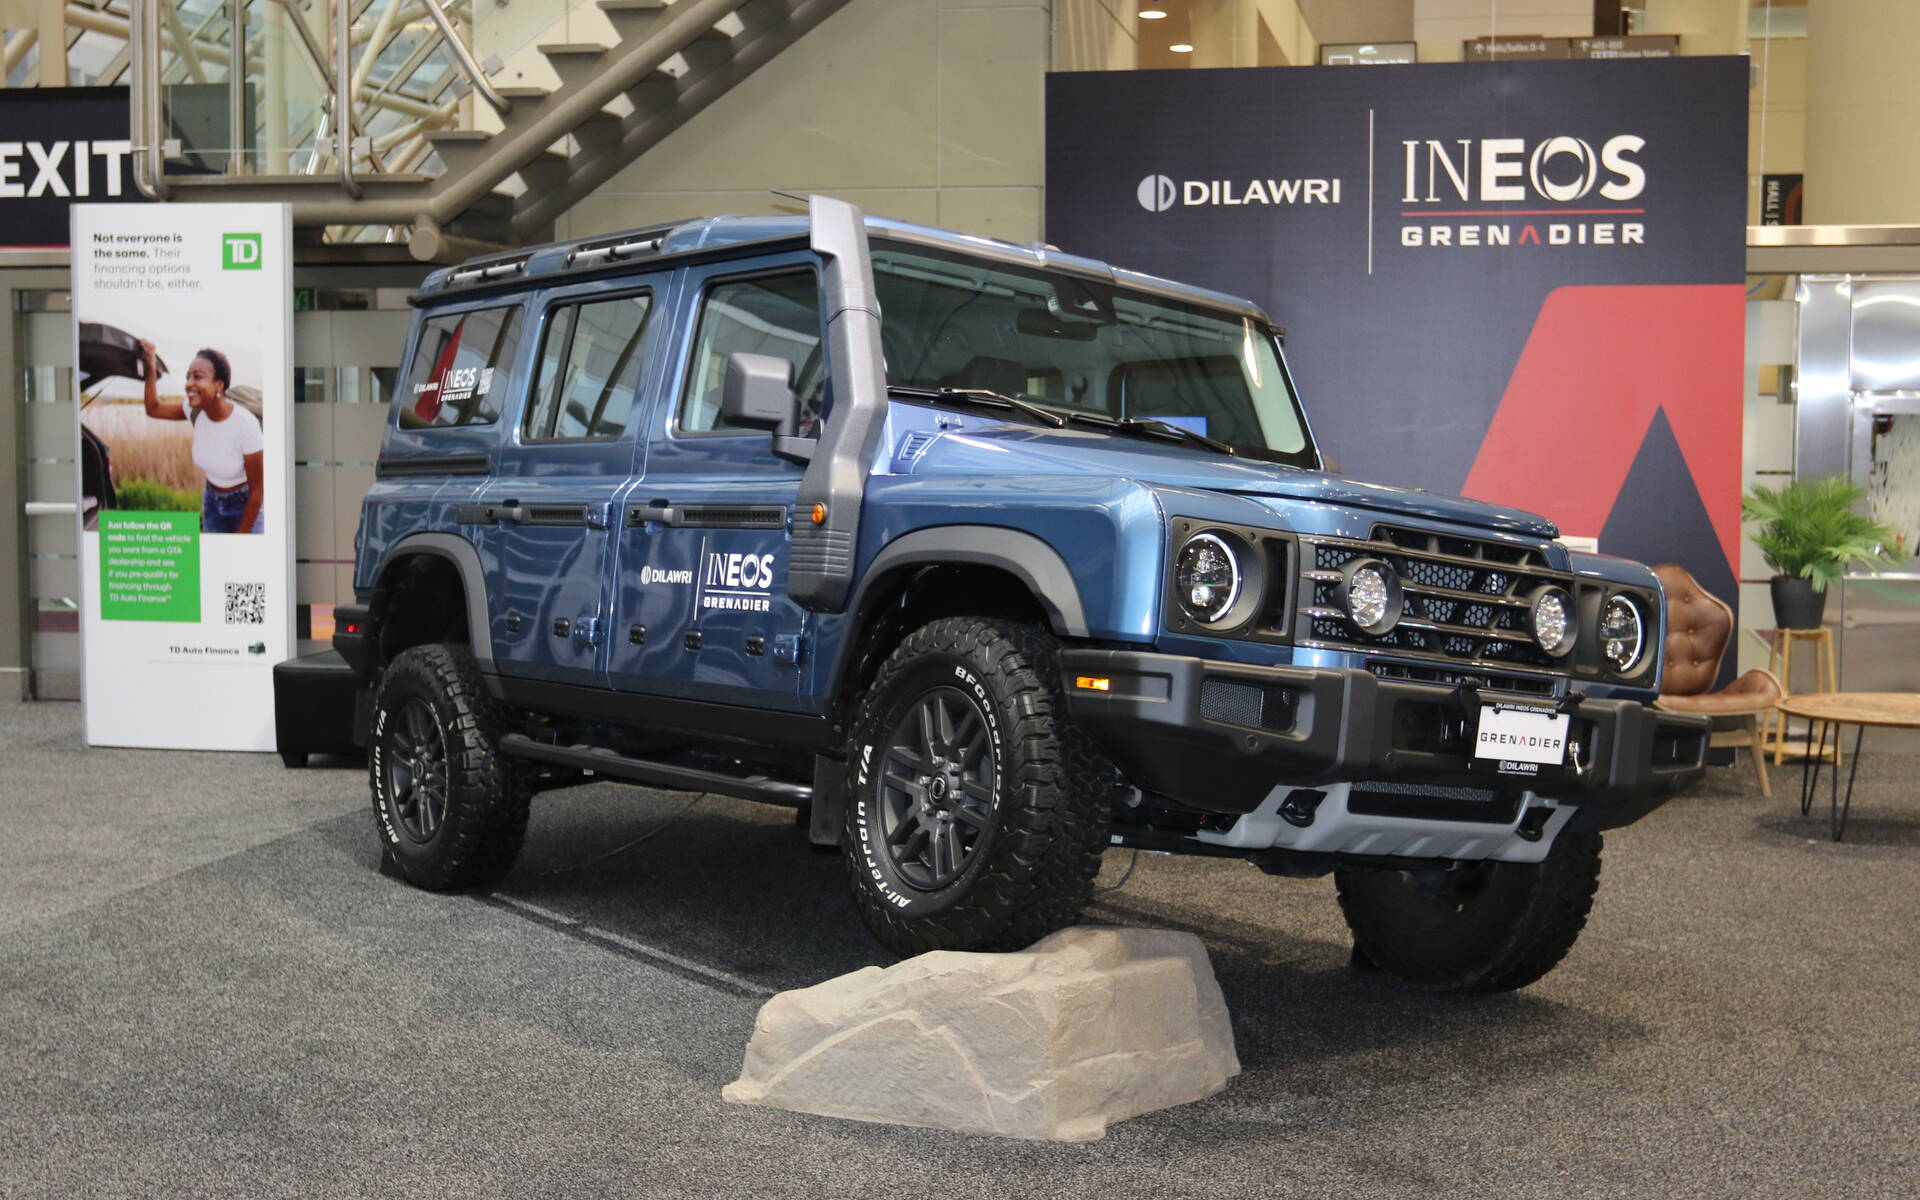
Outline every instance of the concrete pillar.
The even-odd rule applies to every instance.
[[[1920,55],[1920,16],[1911,0],[1809,0],[1807,49],[1806,221],[1811,224],[1920,224],[1920,156],[1911,152],[1913,132],[1920,124],[1920,89],[1913,84],[1913,64]]]

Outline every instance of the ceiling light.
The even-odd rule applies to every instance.
[[[1156,8],[1144,8],[1138,14],[1139,18],[1145,20],[1154,20],[1167,18],[1168,14],[1165,10]]]
[[[1176,43],[1169,46],[1169,50],[1174,53],[1191,53],[1194,48],[1191,44],[1183,43]]]

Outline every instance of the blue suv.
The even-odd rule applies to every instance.
[[[478,259],[427,279],[359,533],[354,605],[340,610],[335,645],[356,672],[377,824],[392,868],[429,889],[486,885],[511,868],[535,793],[598,777],[769,801],[799,808],[816,845],[842,848],[858,912],[891,950],[1019,948],[1077,918],[1107,847],[1240,858],[1287,877],[1333,874],[1360,960],[1424,988],[1494,990],[1525,986],[1560,960],[1583,925],[1597,882],[1602,830],[1636,820],[1703,772],[1707,722],[1651,709],[1662,661],[1662,592],[1644,565],[1567,551],[1547,521],[1520,511],[1341,478],[1317,449],[1269,319],[1247,302],[1068,255],[884,220],[817,196],[804,216],[718,217]]]

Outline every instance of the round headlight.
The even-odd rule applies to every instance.
[[[1349,620],[1364,633],[1376,636],[1385,634],[1399,621],[1403,606],[1403,599],[1397,575],[1386,563],[1371,559],[1358,559],[1349,562],[1343,569],[1344,580],[1340,589],[1340,597]]]
[[[1607,601],[1601,617],[1599,635],[1602,652],[1609,666],[1617,673],[1626,673],[1636,665],[1641,657],[1644,641],[1644,620],[1638,605],[1625,595],[1615,595]]]
[[[1571,597],[1565,590],[1552,586],[1544,586],[1534,591],[1529,616],[1533,636],[1543,651],[1554,657],[1564,656],[1574,645],[1576,631]]]
[[[1181,607],[1195,619],[1205,624],[1215,623],[1228,614],[1240,594],[1243,577],[1238,555],[1224,539],[1212,533],[1201,533],[1189,539],[1182,547],[1176,559],[1175,587]]]

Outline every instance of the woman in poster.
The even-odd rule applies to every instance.
[[[225,355],[214,349],[201,349],[189,366],[185,381],[186,403],[158,399],[154,345],[143,339],[140,344],[146,359],[144,404],[149,418],[191,421],[194,463],[206,477],[201,509],[201,530],[207,533],[261,533],[262,529],[264,437],[258,419],[229,395],[232,369]]]

